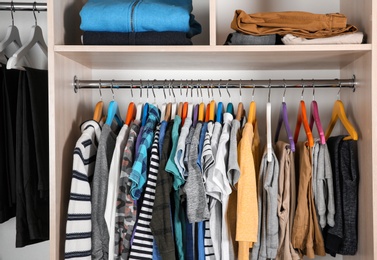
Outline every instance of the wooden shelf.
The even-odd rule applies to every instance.
[[[354,45],[325,45],[289,46],[282,45],[266,46],[154,46],[94,46],[72,45],[56,45],[54,49],[55,53],[62,55],[83,65],[89,68],[96,69],[135,69],[154,70],[159,69],[184,70],[221,70],[225,69],[230,70],[269,70],[302,69],[339,69],[351,63],[366,53],[370,52],[372,48],[371,44],[358,44]]]

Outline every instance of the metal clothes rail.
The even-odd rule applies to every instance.
[[[10,1],[12,2],[0,2],[0,10],[15,11],[36,11],[38,12],[43,11],[47,11],[47,3],[27,2],[16,2]]]
[[[357,84],[355,74],[351,79],[286,79],[240,80],[195,80],[189,79],[183,80],[173,79],[158,80],[154,79],[150,80],[85,80],[79,79],[75,76],[72,85],[76,94],[79,89],[121,89],[126,88],[130,89],[141,88],[187,88],[236,88],[266,88],[270,89],[277,88],[326,88],[352,88],[354,92]]]

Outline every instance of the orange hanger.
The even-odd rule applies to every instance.
[[[307,119],[306,109],[305,102],[302,100],[301,99],[299,106],[298,112],[296,125],[294,137],[294,142],[297,143],[300,130],[301,126],[301,124],[303,124],[306,134],[308,141],[309,147],[313,147],[314,145],[314,139],[312,133],[310,129],[309,123]]]
[[[93,120],[97,121],[95,122],[100,122],[101,119],[103,114],[103,108],[104,102],[102,101],[98,101],[96,105],[94,111]]]
[[[215,108],[216,104],[214,100],[213,100],[208,104],[210,104],[209,109],[209,119],[210,121],[214,121],[215,119]]]
[[[131,122],[135,119],[136,113],[136,107],[134,103],[132,102],[130,102],[128,107],[126,117],[125,124],[129,126]]]
[[[345,137],[344,140],[358,140],[358,133],[348,119],[346,115],[344,106],[342,101],[340,100],[336,100],[333,107],[331,119],[328,126],[326,130],[325,136],[326,140],[328,139],[337,121],[339,118],[341,122],[347,131],[349,135],[349,136]]]
[[[209,104],[208,102],[206,111],[205,116],[205,122],[208,122],[209,121],[210,113],[210,102]]]
[[[188,102],[184,102],[182,110],[182,126],[183,126],[188,113]]]
[[[205,118],[205,105],[203,102],[199,104],[198,120],[199,121],[203,122]]]

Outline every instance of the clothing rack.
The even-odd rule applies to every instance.
[[[286,79],[250,80],[190,80],[172,80],[168,79],[162,80],[103,80],[102,79],[96,80],[80,80],[75,75],[73,82],[74,92],[77,93],[79,89],[116,89],[133,88],[131,89],[140,88],[163,88],[212,88],[214,89],[219,88],[230,88],[234,89],[239,88],[304,88],[352,88],[354,93],[357,84],[355,75],[350,79]]]
[[[9,11],[36,11],[38,12],[43,11],[47,11],[47,3],[27,2],[16,2],[10,1],[12,2],[0,2],[0,10]]]

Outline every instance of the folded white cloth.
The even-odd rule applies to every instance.
[[[286,35],[282,38],[282,42],[286,45],[299,45],[330,44],[360,44],[362,43],[364,34],[361,32],[357,32],[353,33],[336,36],[323,38],[309,39],[293,36],[292,34],[288,34]]]

